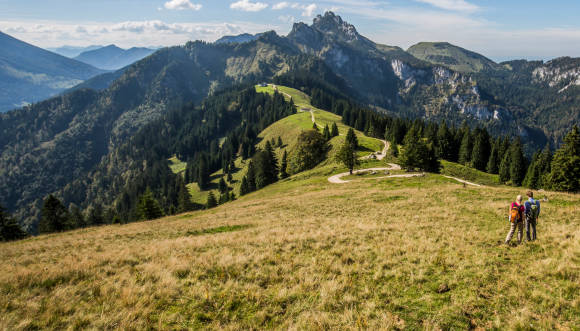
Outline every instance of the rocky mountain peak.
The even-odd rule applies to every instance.
[[[326,33],[334,34],[348,41],[359,40],[360,36],[357,31],[355,27],[347,22],[342,20],[341,16],[335,15],[332,11],[328,11],[323,16],[319,15],[314,19],[312,27],[317,29]]]

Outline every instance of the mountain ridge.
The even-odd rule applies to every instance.
[[[32,45],[0,32],[0,112],[11,110],[26,104],[43,100],[55,95],[88,79],[104,72],[104,71],[87,64],[59,55]]]
[[[142,59],[147,56],[151,55],[156,50],[142,47],[134,47],[127,49],[120,48],[113,44],[99,48],[83,52],[74,58],[75,60],[86,63],[98,68],[105,70],[117,70],[122,68]]]

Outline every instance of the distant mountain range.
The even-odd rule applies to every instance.
[[[20,107],[27,104],[44,100],[78,84],[105,71],[92,66],[48,51],[31,45],[0,32],[0,112]]]
[[[217,44],[222,44],[241,43],[250,42],[255,40],[259,38],[262,34],[263,33],[254,34],[254,35],[246,33],[234,36],[224,36],[214,42]]]
[[[504,134],[522,137],[529,151],[541,148],[548,143],[554,148],[560,144],[565,133],[580,120],[580,59],[560,58],[547,62],[518,60],[498,64],[478,54],[447,43],[420,43],[406,51],[398,47],[378,44],[359,34],[355,27],[331,12],[316,17],[311,25],[298,22],[287,36],[280,36],[272,31],[263,33],[254,40],[239,42],[248,38],[226,38],[229,42],[188,42],[184,46],[164,48],[116,73],[95,77],[86,86],[100,89],[80,89],[0,116],[0,195],[11,212],[30,223],[37,217],[42,198],[53,191],[68,201],[82,199],[84,206],[95,199],[111,200],[113,193],[107,191],[113,177],[118,176],[129,161],[117,149],[146,126],[184,103],[198,103],[208,96],[236,85],[263,82],[273,82],[301,89],[320,88],[382,112],[401,117],[418,118],[457,125],[465,121],[468,125],[485,127],[494,135]]]
[[[156,49],[134,47],[129,49],[123,49],[113,45],[109,45],[107,46],[87,51],[86,51],[75,57],[74,59],[91,65],[98,68],[106,70],[117,70],[142,59],[147,56],[151,55]]]
[[[45,48],[50,51],[66,57],[73,58],[81,54],[81,53],[104,47],[101,45],[92,45],[84,47],[82,46],[74,46],[64,45],[64,46],[52,48]]]

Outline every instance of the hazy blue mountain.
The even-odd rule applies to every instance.
[[[84,52],[93,50],[104,47],[101,45],[79,46],[73,46],[65,45],[60,47],[46,48],[46,49],[50,51],[66,57],[73,58],[79,55]]]
[[[129,49],[123,49],[113,45],[110,45],[100,48],[84,52],[74,58],[77,60],[105,70],[116,70],[124,67],[142,59],[150,55],[155,51],[154,49],[134,47]]]
[[[29,103],[41,101],[57,94],[105,71],[86,64],[31,45],[0,32],[0,112],[16,108]]]
[[[217,44],[222,44],[239,43],[243,43],[253,41],[259,38],[259,36],[263,33],[259,33],[254,35],[246,33],[234,36],[224,36],[214,42]]]

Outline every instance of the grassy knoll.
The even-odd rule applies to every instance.
[[[282,148],[276,147],[275,151],[280,161],[284,150],[291,154],[297,142],[297,138],[302,131],[312,129],[313,124],[310,112],[297,112],[297,113],[275,122],[259,134],[260,142],[256,145],[262,149],[266,142],[273,139],[277,142],[278,137],[282,138],[283,144]],[[336,153],[344,142],[344,138],[349,128],[341,122],[341,117],[335,114],[313,107],[310,103],[310,97],[299,90],[282,86],[276,86],[279,91],[290,95],[299,109],[308,108],[314,112],[315,120],[321,131],[325,125],[331,127],[333,123],[337,124],[339,131],[339,136],[328,141],[331,147],[326,161],[322,165],[332,164]],[[201,191],[196,183],[189,183],[187,186],[192,197],[192,201],[199,204],[205,204],[210,191],[217,197],[219,196],[218,187],[219,181],[224,172],[220,170],[211,175],[211,183],[210,190]],[[380,140],[365,136],[361,131],[355,131],[360,145],[358,156],[365,156],[374,151],[381,151],[384,146]],[[235,162],[237,170],[232,174],[234,180],[231,186],[237,196],[241,181],[247,170],[247,162],[239,158]],[[185,169],[185,163],[174,157],[170,161],[170,167],[175,173],[181,166]],[[274,88],[270,85],[266,87],[256,86],[257,91],[263,93],[274,93]],[[372,162],[364,162],[361,166],[366,166]],[[385,163],[378,163],[380,167]]]
[[[577,195],[547,192],[550,201],[543,203],[537,242],[508,247],[500,244],[507,232],[507,205],[522,189],[501,186],[472,188],[434,174],[418,178],[363,180],[341,185],[327,183],[327,175],[346,170],[333,165],[326,165],[290,178],[215,209],[185,214],[147,222],[99,227],[37,237],[18,242],[0,244],[0,329],[186,329],[205,328],[242,330],[268,328],[297,329],[466,329],[470,328],[523,329],[573,329],[580,325],[580,199]]]
[[[461,178],[466,180],[485,185],[500,185],[499,176],[487,173],[468,167],[459,164],[441,160],[441,173],[445,175]]]

